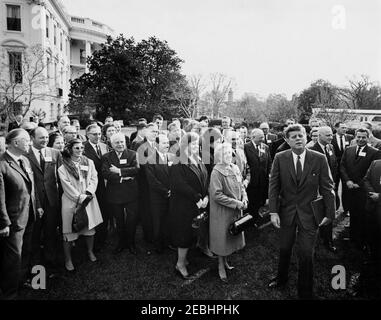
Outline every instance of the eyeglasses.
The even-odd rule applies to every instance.
[[[73,147],[73,150],[82,150],[85,148],[83,147]]]
[[[77,134],[77,132],[66,132],[66,134]]]
[[[96,135],[101,136],[101,133],[87,133],[91,135]]]

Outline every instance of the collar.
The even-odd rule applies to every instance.
[[[306,149],[304,149],[303,153],[299,155],[300,157],[300,159],[303,163],[306,155]],[[298,161],[297,160],[298,155],[292,151],[292,153],[294,161]]]
[[[32,150],[37,157],[37,154],[39,159],[39,154],[41,150],[42,153],[44,157],[46,153],[46,151],[45,153],[46,148],[38,149],[33,146],[32,147],[31,146]]]
[[[317,141],[320,146],[324,152],[328,149],[327,148],[328,145],[325,146],[318,141]]]
[[[8,150],[6,150],[7,154],[18,164],[18,160],[22,159],[21,158],[21,156],[17,156],[12,153]]]

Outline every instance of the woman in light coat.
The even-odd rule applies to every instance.
[[[93,252],[94,235],[96,226],[103,222],[95,192],[97,188],[98,181],[97,174],[93,161],[82,155],[84,147],[81,140],[75,139],[67,143],[63,152],[63,164],[59,167],[58,171],[63,191],[62,200],[62,221],[63,243],[65,259],[65,267],[67,271],[74,271],[74,267],[72,261],[71,252],[72,242],[78,239],[80,235],[86,236],[86,241],[88,256],[91,262],[95,262],[97,259]],[[77,206],[82,203],[87,204],[86,211],[88,218],[88,226],[79,232],[73,232],[72,225],[73,215]]]
[[[210,244],[210,250],[214,253],[218,255],[218,270],[220,278],[223,282],[227,282],[226,268],[230,270],[234,267],[228,265],[227,257],[236,251],[245,247],[245,241],[243,232],[234,236],[229,234],[228,229],[231,223],[242,216],[242,210],[246,210],[248,201],[242,180],[242,176],[237,165],[232,163],[232,146],[226,142],[217,146],[215,150],[215,166],[212,171],[209,188],[210,202],[210,226],[209,230]]]

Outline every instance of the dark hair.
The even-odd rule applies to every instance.
[[[343,125],[343,122],[338,122],[334,124],[335,129],[336,128],[339,128],[342,123]]]
[[[18,129],[14,129],[7,133],[9,134],[6,135],[5,142],[6,144],[10,144],[12,141],[22,134],[26,132],[27,134],[27,131],[26,130],[21,128],[16,128]]]
[[[56,141],[57,137],[62,137],[63,139],[63,136],[58,132],[54,132],[56,133],[51,133],[53,134],[49,135],[48,147],[53,147],[54,142]]]
[[[115,128],[114,124],[107,124],[103,126],[102,131],[103,136],[106,137],[106,133],[108,129],[108,128],[113,127]]]
[[[301,125],[299,124],[296,124],[288,126],[285,132],[285,137],[288,138],[289,138],[289,135],[291,132],[300,131],[304,132],[306,134],[305,128]]]
[[[153,117],[153,122],[159,119],[159,120],[163,120],[163,117],[159,114],[155,114]]]
[[[364,126],[371,132],[372,132],[372,124],[369,122],[365,121],[363,122],[359,125]]]
[[[138,122],[143,122],[147,123],[147,120],[144,118],[140,118],[139,117]]]
[[[139,123],[137,126],[137,130],[139,131],[147,127],[147,124],[143,123]]]
[[[199,119],[200,122],[206,120],[209,122],[209,117],[205,115],[202,115]]]
[[[93,123],[89,125],[86,127],[86,134],[92,129],[96,128],[100,128],[101,129],[98,125],[97,123]]]
[[[355,132],[355,134],[356,136],[358,132],[363,133],[365,132],[365,134],[366,132],[368,139],[370,134],[369,129],[362,128],[358,128]]]
[[[81,143],[82,145],[82,140],[76,138],[72,140],[71,140],[66,144],[62,153],[62,156],[66,158],[70,158],[73,152],[72,151],[73,146],[76,144]]]

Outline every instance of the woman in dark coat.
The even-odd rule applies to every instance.
[[[192,227],[192,222],[195,217],[200,214],[200,209],[205,209],[208,203],[208,174],[205,166],[199,157],[199,137],[196,133],[190,132],[185,134],[181,141],[180,150],[180,162],[171,168],[170,187],[171,192],[170,203],[171,238],[173,246],[178,247],[178,258],[175,269],[182,278],[187,279],[189,275],[186,267],[187,263],[187,253],[194,240],[194,233]]]

